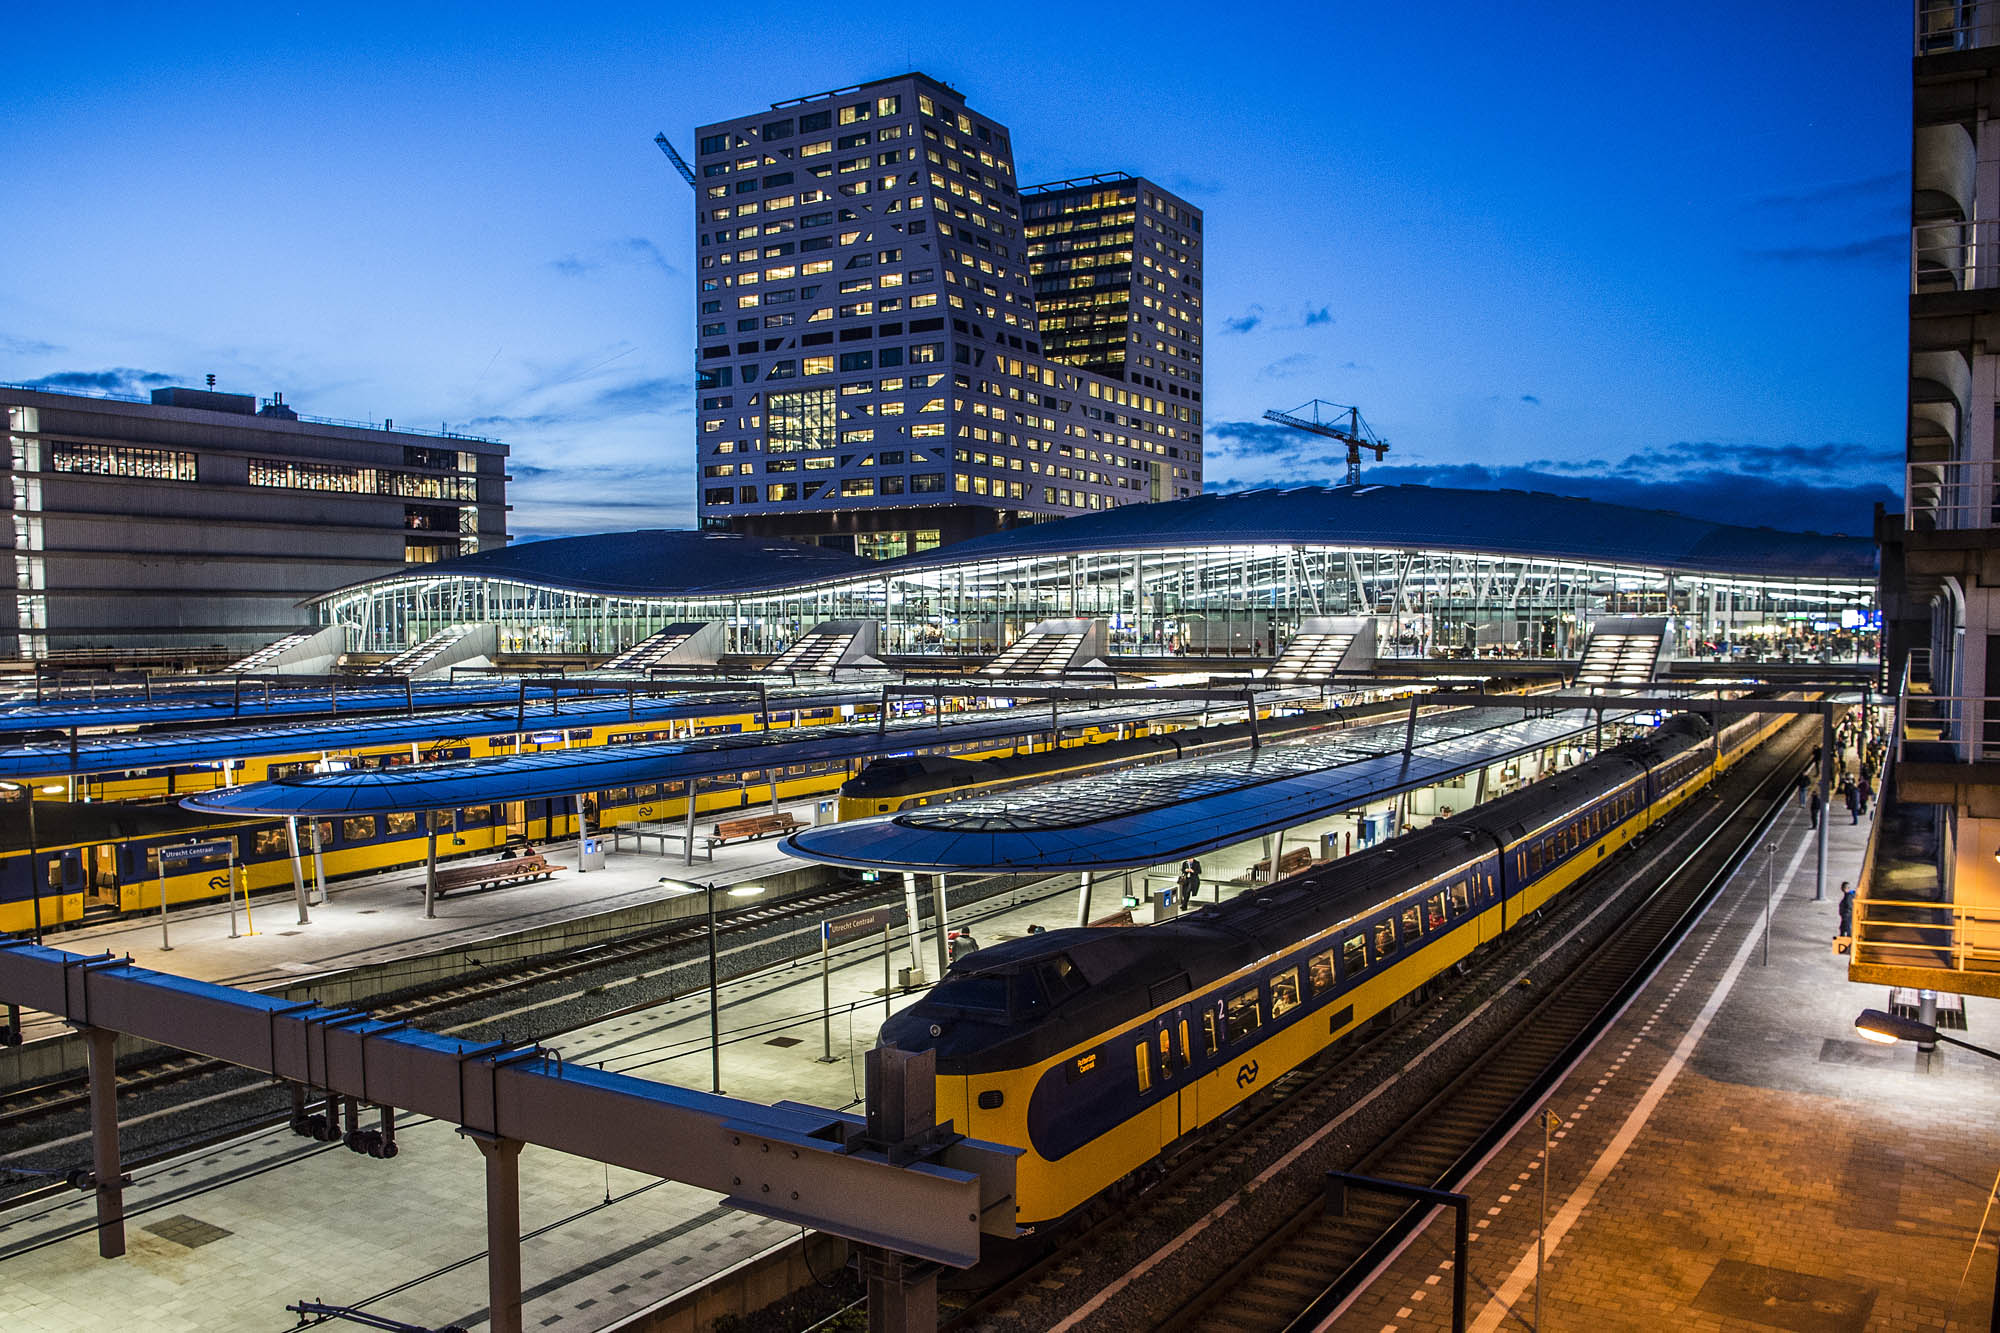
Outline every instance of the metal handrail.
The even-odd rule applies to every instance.
[[[1917,0],[1915,7],[1914,56],[1921,57],[1974,49],[2000,44],[2000,6],[1980,0]]]
[[[1968,530],[1990,528],[2000,524],[2000,487],[1996,487],[1996,463],[1992,460],[1937,460],[1911,462],[1906,465],[1906,489],[1910,527],[1918,531]]]
[[[1912,295],[1942,292],[1960,292],[2000,287],[2000,219],[1981,218],[1969,220],[1941,219],[1919,221],[1912,224],[1910,247],[1910,291]]]
[[[1910,757],[1911,744],[1950,745],[1957,763],[2000,762],[2000,696],[1911,694],[1906,691],[1899,698],[1893,751],[1899,763]]]

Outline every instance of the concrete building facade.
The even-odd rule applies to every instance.
[[[0,554],[13,576],[0,591],[0,657],[30,659],[165,649],[247,651],[312,621],[301,601],[354,581],[506,544],[506,445],[485,439],[303,417],[277,397],[262,405],[251,396],[182,388],[158,389],[150,402],[0,385],[7,434],[5,499],[9,521],[0,531]]]
[[[1120,177],[1112,193],[1132,193],[1127,242],[1093,247],[1122,294],[1128,333],[1115,350],[1136,358],[1165,321],[1175,350],[1113,363],[1113,342],[1065,306],[1042,318],[1009,132],[939,81],[917,73],[788,101],[697,130],[698,495],[701,526],[837,546],[884,559],[1040,520],[1201,492],[1200,212],[1163,192]],[[1166,233],[1148,225],[1156,218],[1173,220],[1170,289]],[[1060,357],[1044,348],[1051,326],[1064,336]],[[1068,197],[1056,190],[1030,195],[1044,208]],[[1161,286],[1135,286],[1140,272]]]

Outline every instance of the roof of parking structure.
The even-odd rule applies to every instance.
[[[0,747],[0,777],[33,777],[211,765],[253,757],[349,750],[358,747],[423,743],[522,731],[570,732],[757,710],[760,697],[754,688],[665,695],[605,696],[563,701],[559,711],[545,701],[528,706],[420,713],[411,717],[372,717],[174,732],[85,737],[78,740],[73,754],[66,740]],[[766,696],[773,714],[800,707],[827,707],[878,700],[879,690],[854,687],[771,685]]]
[[[791,765],[902,754],[939,739],[974,740],[1047,728],[1049,716],[1040,710],[994,709],[943,717],[905,719],[880,728],[874,723],[817,725],[800,731],[738,733],[677,741],[553,751],[485,759],[408,765],[396,768],[303,776],[222,789],[185,799],[188,808],[241,816],[387,813],[572,795],[638,784],[682,780]],[[1197,714],[1210,705],[1202,699],[1188,699],[1069,710],[1060,715],[1064,729]],[[1266,697],[1294,698],[1313,693],[1294,689],[1267,692]]]
[[[800,858],[853,867],[934,872],[1110,870],[1161,864],[1302,824],[1437,782],[1591,731],[1596,718],[1585,709],[1524,717],[1521,708],[1489,707],[1450,711],[1418,720],[1407,756],[1402,722],[1380,724],[1326,737],[1270,746],[1239,756],[1182,760],[802,831],[783,839],[783,849]]]

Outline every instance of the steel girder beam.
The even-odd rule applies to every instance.
[[[741,1209],[960,1268],[978,1261],[981,1233],[1012,1236],[1016,1149],[961,1138],[902,1165],[866,1142],[864,1118],[797,1103],[766,1106],[604,1071],[564,1065],[557,1052],[498,1043],[467,1043],[365,1016],[150,971],[106,956],[94,959],[11,939],[0,943],[0,999],[62,1017],[78,1026],[119,1032],[361,1100],[439,1118],[476,1134],[528,1143],[715,1191]]]

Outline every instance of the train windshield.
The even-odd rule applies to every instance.
[[[1009,980],[1006,975],[949,975],[933,989],[929,997],[931,1003],[957,1009],[1005,1016],[1009,1010]]]

